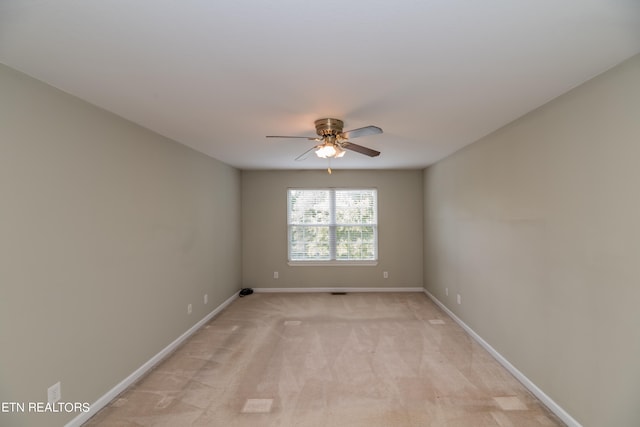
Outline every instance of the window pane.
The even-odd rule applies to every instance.
[[[330,251],[329,226],[322,227],[312,226],[290,226],[289,256],[291,260],[330,260]]]
[[[336,229],[336,259],[341,260],[372,260],[376,259],[375,246],[375,227],[371,226],[338,226]]]
[[[375,204],[376,206],[375,194],[375,190],[336,190],[336,224],[374,224],[377,222]]]
[[[289,224],[329,224],[330,220],[330,199],[328,190],[290,190],[289,195]]]

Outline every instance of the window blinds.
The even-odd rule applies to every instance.
[[[377,189],[343,189],[329,188],[327,189],[288,189],[288,249],[290,261],[377,261]]]

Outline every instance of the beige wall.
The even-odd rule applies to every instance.
[[[422,287],[422,248],[423,206],[422,170],[335,171],[330,176],[325,170],[309,171],[242,171],[243,253],[243,276],[244,286],[270,288],[327,287]],[[287,187],[351,187],[374,187],[378,189],[379,245],[379,262],[377,266],[345,266],[331,267],[289,266],[287,262]],[[273,279],[273,271],[279,271],[279,279]],[[389,273],[389,279],[383,279],[383,270]]]
[[[640,141],[640,55],[633,58],[426,170],[425,177],[425,282],[426,288],[448,307],[584,426],[640,426]],[[462,305],[455,303],[456,294],[462,295]]]
[[[241,284],[240,219],[240,175],[239,171],[0,65],[0,401],[47,401],[47,387],[61,380],[63,401],[94,402],[238,290]],[[0,425],[61,426],[74,415],[0,415]],[[209,293],[209,305],[203,305],[203,294]],[[193,314],[187,315],[188,303],[193,303]]]

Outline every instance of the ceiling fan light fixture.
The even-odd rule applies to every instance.
[[[324,159],[339,158],[343,157],[347,150],[353,151],[371,157],[379,156],[381,152],[350,142],[350,138],[356,138],[383,133],[382,129],[376,126],[371,125],[346,131],[343,131],[343,121],[332,118],[323,118],[315,121],[316,132],[319,137],[299,136],[279,136],[271,135],[266,138],[294,138],[310,140],[322,143],[310,148],[296,158],[296,161],[306,159],[308,153],[315,150],[317,156]]]
[[[325,143],[316,150],[316,155],[321,158],[327,158],[340,157],[344,155],[344,151],[338,147],[330,143]]]

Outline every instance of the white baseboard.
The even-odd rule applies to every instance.
[[[65,425],[65,427],[79,427],[93,416],[127,388],[133,384],[179,346],[188,338],[221,311],[239,297],[237,292],[234,294],[199,321],[189,329],[136,370],[101,397],[96,400],[90,407],[89,411],[78,415]]]
[[[423,289],[424,293],[459,325],[477,342],[486,350],[506,369],[547,407],[551,411],[569,427],[582,427],[580,423],[576,420],[559,405],[554,401],[513,365],[472,329],[467,325],[433,295],[425,289]]]
[[[424,289],[420,287],[341,287],[325,287],[303,288],[253,288],[254,292],[259,293],[319,293],[342,292],[352,293],[363,292],[418,292],[422,293]]]

